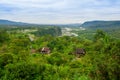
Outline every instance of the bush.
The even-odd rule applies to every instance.
[[[40,77],[42,73],[43,67],[39,65],[34,64],[30,64],[25,62],[19,63],[21,62],[14,64],[10,64],[6,66],[5,71],[5,77],[4,75],[3,79],[12,80],[32,80],[38,77],[39,76]]]
[[[2,68],[8,64],[12,63],[13,61],[13,55],[9,54],[1,54],[0,57],[0,67]]]

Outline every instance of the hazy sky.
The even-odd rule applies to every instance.
[[[61,24],[72,23],[81,23],[85,21],[96,20],[120,20],[120,0],[0,0],[0,19],[4,19],[16,21],[25,22],[33,23],[48,24]]]

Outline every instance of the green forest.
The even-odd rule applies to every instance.
[[[120,36],[119,32],[120,30],[116,31],[112,30],[112,31],[97,30],[91,31],[79,31],[75,32],[79,34],[80,35],[76,37],[74,36],[60,36],[62,35],[61,28],[56,26],[38,27],[18,27],[14,26],[10,27],[9,26],[5,27],[1,27],[4,25],[1,25],[0,30],[0,80],[119,80],[120,78],[120,40],[119,36]],[[81,48],[85,50],[85,54],[78,54],[78,57],[75,53],[77,48]],[[49,53],[42,53],[40,50],[44,47],[48,47],[50,51]]]

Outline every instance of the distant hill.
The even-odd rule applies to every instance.
[[[13,21],[5,20],[0,19],[0,25],[30,25],[28,23],[18,22]]]
[[[95,29],[100,28],[109,28],[116,27],[120,27],[120,21],[89,21],[85,22],[82,24],[78,23],[74,24],[32,24],[28,23],[20,22],[13,21],[0,19],[0,25],[10,25],[23,26],[44,26],[42,27],[47,26],[53,26],[66,27],[82,27],[94,29],[95,27]]]
[[[72,27],[70,28],[80,27],[82,25],[79,23],[76,23],[72,24],[58,24],[54,26],[65,27]]]
[[[66,27],[78,27],[82,24],[77,23],[75,24],[38,24],[26,23],[13,21],[0,19],[0,25],[9,25],[22,26],[27,26],[25,25],[30,26],[43,26],[41,27],[48,26],[53,26]]]
[[[89,21],[87,22],[86,22],[81,25],[81,27],[92,28],[101,28],[114,27],[120,27],[120,21]]]

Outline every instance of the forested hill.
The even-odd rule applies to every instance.
[[[23,26],[21,27],[32,26],[37,27],[41,26],[42,27],[49,26],[53,26],[66,27],[78,27],[82,24],[78,23],[68,24],[38,24],[28,23],[20,22],[12,21],[8,20],[0,19],[0,25],[5,26],[7,25],[12,26],[21,26],[19,27]]]
[[[0,19],[0,25],[30,25],[28,23],[18,22],[7,20]]]
[[[89,21],[87,22],[86,22],[81,25],[82,27],[91,28],[100,28],[103,27],[101,28],[108,27],[120,27],[120,21]]]
[[[87,21],[82,24],[78,23],[74,24],[35,24],[29,23],[19,22],[7,20],[0,19],[0,25],[9,25],[22,26],[42,26],[40,27],[47,26],[53,26],[66,27],[80,27],[81,26],[82,27],[94,29],[95,27],[95,29],[102,28],[113,28],[118,27],[116,28],[120,27],[120,20],[118,21],[98,21],[100,20],[96,21]]]

